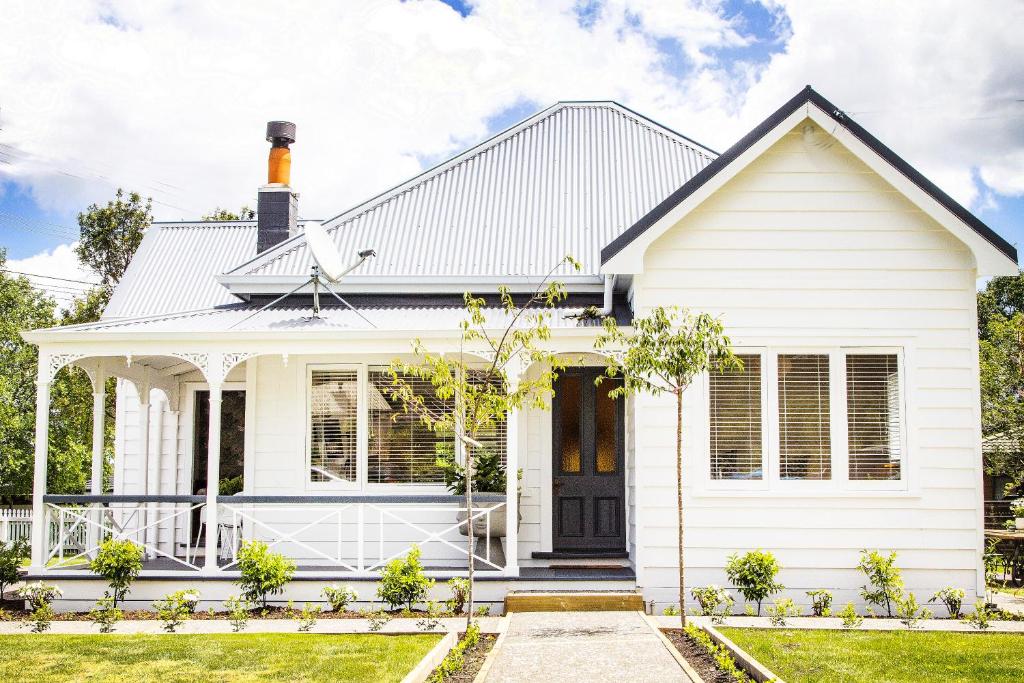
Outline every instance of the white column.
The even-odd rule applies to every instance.
[[[209,393],[209,413],[207,473],[206,526],[205,561],[204,570],[208,573],[213,573],[217,571],[218,510],[217,501],[217,495],[219,490],[222,388],[220,384],[211,383]]]
[[[103,495],[105,416],[105,377],[102,371],[97,370],[94,380],[93,403],[91,482],[90,493],[94,496]],[[91,548],[96,547],[101,540],[100,527],[102,520],[102,506],[95,503],[88,535],[87,546]]]
[[[147,490],[150,495],[159,495],[161,491],[162,454],[164,406],[162,394],[158,394],[156,401],[151,404],[155,415],[155,419],[152,425],[152,437],[147,445],[150,450],[150,465],[147,476]],[[147,544],[154,548],[159,547],[160,539],[160,530],[158,526],[150,526],[147,530]],[[147,516],[149,525],[155,523],[160,517],[158,510],[159,504],[147,504]]]
[[[507,484],[506,489],[506,533],[505,556],[506,564],[505,575],[515,577],[519,576],[518,554],[518,473],[519,435],[519,416],[521,411],[515,410],[508,413],[506,428],[507,432],[506,471]]]
[[[43,369],[48,363],[48,359],[40,355],[39,362],[39,378],[37,382],[34,471],[31,567],[37,571],[42,570],[45,564],[47,528],[43,498],[47,489],[48,424],[50,407],[50,384],[43,373]]]
[[[141,496],[149,495],[149,459],[150,393],[150,386],[147,382],[139,387],[139,403],[138,434],[140,458],[140,480]],[[150,514],[149,503],[139,504],[139,529],[146,529],[140,533],[139,543],[147,544],[149,530],[144,528],[149,524]],[[151,553],[146,549],[143,556],[149,558]]]

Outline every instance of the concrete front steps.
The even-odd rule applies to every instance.
[[[505,596],[505,612],[564,612],[597,611],[643,611],[645,607],[642,595],[634,591],[575,591],[553,592],[531,591],[512,591]]]

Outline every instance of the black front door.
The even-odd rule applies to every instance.
[[[611,398],[607,393],[621,384],[620,380],[604,379],[600,386],[595,386],[595,378],[604,371],[600,368],[569,368],[555,382],[555,394],[552,407],[552,443],[553,549],[557,551],[625,550],[624,473],[624,400]]]

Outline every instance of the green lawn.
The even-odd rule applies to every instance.
[[[115,681],[137,683],[156,680],[161,683],[204,681],[400,681],[440,639],[440,634],[397,636],[373,634],[342,635],[298,634],[242,634],[215,635],[22,635],[0,636],[0,681],[40,682],[67,681]]]
[[[767,629],[721,628],[723,634],[789,683],[808,681],[849,682],[915,682],[923,681],[966,682],[1022,681],[1024,674],[1024,634],[988,633],[950,633],[910,631],[771,630]]]

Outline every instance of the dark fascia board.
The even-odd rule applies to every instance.
[[[761,139],[799,108],[808,103],[814,104],[921,189],[1015,263],[1017,262],[1017,250],[988,226],[926,178],[922,174],[808,85],[804,89],[674,192],[628,229],[601,250],[601,262],[605,263],[617,254]]]

